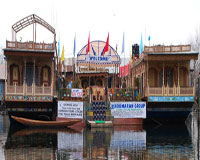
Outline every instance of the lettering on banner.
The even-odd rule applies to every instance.
[[[146,102],[111,102],[110,104],[111,112],[112,116],[114,116],[114,118],[146,118]]]
[[[58,117],[65,118],[78,118],[82,119],[83,117],[83,102],[79,102],[63,101],[59,101],[58,104]]]

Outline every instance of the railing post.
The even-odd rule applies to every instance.
[[[42,89],[42,93],[44,96],[44,85],[43,83]]]
[[[32,95],[35,96],[35,83],[32,83]]]
[[[51,87],[51,94],[49,95],[53,96],[53,82],[52,80]]]
[[[15,83],[15,88],[14,92],[16,95],[16,85]]]

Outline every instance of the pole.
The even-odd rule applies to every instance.
[[[123,77],[122,86],[123,88],[123,80],[125,84],[125,51],[124,53],[124,72]]]

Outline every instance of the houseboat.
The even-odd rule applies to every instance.
[[[77,57],[77,61],[75,62],[76,68],[76,73],[73,79],[78,80],[79,78],[80,84],[80,90],[74,88],[70,89],[61,88],[59,93],[58,110],[58,120],[64,118],[69,120],[71,118],[82,118],[84,119],[83,123],[87,123],[91,127],[107,127],[129,125],[143,125],[143,119],[146,118],[146,102],[135,102],[136,100],[133,96],[133,89],[124,89],[119,88],[120,83],[119,76],[119,68],[121,61],[120,57],[115,49],[109,45],[108,50],[103,55],[106,42],[97,40],[99,41],[93,41],[86,45],[78,52]],[[91,50],[87,50],[88,44]],[[74,98],[72,93],[78,97]],[[83,95],[83,97],[79,97],[77,95]],[[74,101],[84,101],[82,102],[76,102]],[[76,91],[79,94],[75,94]],[[80,112],[82,114],[77,114]]]
[[[147,120],[152,120],[159,123],[162,121],[164,122],[169,121],[182,121],[186,119],[188,115],[192,110],[193,104],[195,100],[195,82],[194,78],[195,62],[198,58],[199,52],[191,51],[191,45],[180,45],[176,46],[172,45],[170,46],[159,45],[155,46],[144,46],[144,52],[140,55],[134,55],[133,60],[131,65],[130,80],[134,87],[139,91],[139,95],[142,100],[147,102]]]
[[[56,34],[54,28],[41,18],[34,14],[29,16],[28,16],[17,22],[12,26],[12,41],[6,41],[6,47],[4,50],[4,54],[6,58],[6,70],[5,93],[5,100],[6,106],[9,116],[13,115],[26,118],[39,119],[51,120],[57,115],[54,115],[56,107],[54,104],[54,97],[55,85],[54,80],[55,62],[54,55],[56,50],[55,45]],[[54,38],[51,43],[40,43],[36,42],[36,24],[39,24],[45,28],[52,33]],[[33,27],[33,40],[26,42],[17,41],[17,33],[30,25],[34,26]]]

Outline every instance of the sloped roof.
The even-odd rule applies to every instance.
[[[4,80],[5,78],[5,64],[0,64],[0,80]]]

